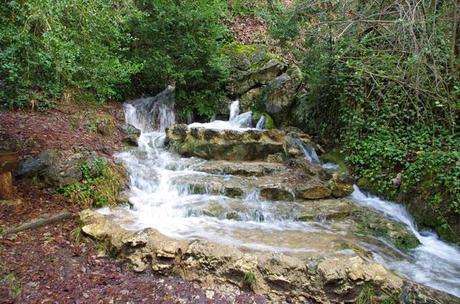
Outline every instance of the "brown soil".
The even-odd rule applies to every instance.
[[[0,303],[266,303],[265,297],[248,292],[223,292],[207,290],[195,284],[172,276],[164,277],[149,273],[140,274],[133,272],[127,264],[98,254],[97,245],[90,240],[76,241],[74,231],[79,225],[78,220],[68,220],[60,223],[22,232],[15,235],[0,238]],[[69,106],[63,106],[45,113],[12,111],[0,112],[0,148],[17,151],[21,158],[31,155],[35,155],[46,149],[53,148],[65,150],[83,148],[110,156],[121,147],[122,133],[118,127],[112,135],[104,137],[93,130],[91,118],[97,114],[111,113],[117,124],[121,122],[121,105],[114,103],[98,109],[85,109]],[[56,213],[64,209],[77,213],[80,210],[53,189],[34,184],[33,180],[15,180],[15,184],[17,200],[0,202],[0,230],[5,229],[47,213]]]

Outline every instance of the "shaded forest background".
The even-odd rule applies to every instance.
[[[16,109],[35,107],[43,112],[61,102],[98,104],[112,99],[121,101],[138,96],[157,94],[169,84],[176,84],[178,115],[183,118],[193,112],[197,118],[207,118],[219,111],[229,73],[228,60],[221,48],[235,40],[234,29],[240,20],[251,20],[257,26],[257,34],[251,33],[254,28],[241,29],[249,39],[245,42],[266,44],[271,50],[301,67],[307,93],[296,101],[292,119],[296,126],[312,134],[338,158],[342,155],[363,188],[392,199],[406,202],[422,224],[434,228],[448,239],[460,242],[452,227],[460,224],[460,153],[459,118],[460,110],[459,5],[456,0],[384,1],[314,1],[298,0],[294,1],[154,0],[11,0],[0,6],[0,102],[3,108]]]

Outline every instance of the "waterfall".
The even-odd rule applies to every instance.
[[[264,129],[265,125],[265,119],[264,115],[261,115],[261,116],[256,125],[256,129],[260,130]]]
[[[189,187],[177,182],[178,177],[193,181],[201,177],[212,178],[216,175],[195,171],[195,168],[206,161],[194,158],[183,158],[164,149],[165,128],[174,122],[174,112],[172,103],[157,99],[154,104],[146,102],[149,98],[125,104],[125,114],[127,122],[142,131],[137,148],[119,153],[115,156],[123,162],[129,176],[129,185],[128,194],[132,209],[126,209],[132,219],[124,224],[127,229],[139,230],[150,227],[156,229],[164,235],[180,239],[204,239],[224,244],[272,252],[283,252],[287,254],[300,254],[304,257],[309,254],[332,254],[334,244],[337,240],[341,242],[356,241],[340,226],[334,226],[326,219],[320,216],[320,221],[315,220],[303,222],[297,220],[302,203],[289,201],[275,202],[261,198],[259,191],[249,187],[241,198],[230,198],[223,193],[213,194],[206,190],[212,182],[206,184],[205,193],[195,194]],[[419,240],[422,245],[403,254],[393,254],[399,250],[389,247],[379,248],[373,243],[368,245],[374,260],[412,280],[460,297],[460,250],[455,246],[442,241],[433,232],[418,232],[410,214],[401,205],[386,201],[374,196],[364,194],[356,186],[350,199],[355,203],[374,210],[407,226]],[[237,101],[230,104],[230,117],[228,121],[214,121],[210,123],[197,125],[213,128],[232,128],[239,131],[249,130],[244,125],[248,123],[251,112],[240,114]],[[296,142],[305,154],[305,158],[314,163],[321,164],[315,150],[297,139]],[[224,183],[242,177],[229,176],[223,177]],[[216,210],[220,213],[213,216],[207,215],[210,210]],[[100,212],[106,214],[111,211],[104,209]]]
[[[295,137],[294,141],[301,149],[304,154],[305,159],[311,163],[314,164],[321,164],[321,162],[314,148],[308,145],[307,145],[299,139]]]
[[[237,100],[231,103],[229,108],[230,112],[229,121],[231,121],[235,119],[239,114],[239,100]]]
[[[159,130],[163,132],[165,129],[175,123],[175,113],[174,109],[175,93],[175,88],[170,86],[155,97],[147,97],[134,100],[125,103],[125,118],[127,123],[144,132]]]
[[[252,112],[250,111],[240,114],[239,105],[239,101],[237,100],[232,102],[229,106],[230,115],[228,121],[217,120],[213,120],[207,123],[193,123],[189,125],[189,128],[199,128],[199,127],[203,128],[221,130],[225,129],[228,130],[242,131],[246,131],[252,128]]]

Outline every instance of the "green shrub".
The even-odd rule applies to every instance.
[[[109,205],[116,205],[118,196],[124,185],[124,174],[121,168],[109,165],[106,161],[97,158],[90,162],[86,162],[81,165],[82,179],[81,181],[72,183],[60,189],[60,192],[69,198],[73,202],[84,208],[96,207],[100,208]]]
[[[0,81],[1,79],[0,101],[3,105],[11,107],[26,106],[33,99],[37,100],[39,105],[61,97],[65,91],[76,89],[88,92],[100,100],[121,96],[117,86],[130,81],[130,75],[139,70],[140,66],[125,59],[126,47],[132,38],[127,33],[127,21],[138,14],[131,1],[61,0],[63,1],[41,0],[24,1],[12,0],[0,5]]]
[[[245,272],[243,278],[243,284],[248,287],[252,288],[255,285],[256,281],[256,277],[254,272],[248,271],[249,272]]]

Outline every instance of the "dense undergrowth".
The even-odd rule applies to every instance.
[[[221,19],[226,10],[226,3],[220,0],[178,1],[146,0],[104,0],[100,1],[72,0],[53,1],[49,0],[10,0],[0,6],[0,102],[4,107],[15,108],[20,107],[47,108],[57,100],[99,102],[111,99],[119,100],[144,94],[156,94],[170,84],[176,84],[179,108],[183,109],[182,113],[193,112],[210,115],[217,103],[209,100],[218,100],[221,95],[221,85],[226,75],[226,69],[219,50],[225,38],[225,28]]]
[[[297,1],[291,8],[278,11],[279,21],[274,23],[272,34],[285,48],[289,48],[295,55],[304,72],[308,89],[306,96],[298,101],[295,113],[299,126],[319,137],[325,145],[340,147],[354,173],[360,179],[362,187],[392,199],[399,199],[410,203],[411,209],[423,225],[432,227],[451,240],[459,242],[460,238],[453,232],[460,227],[460,142],[459,131],[460,95],[458,43],[455,39],[454,11],[459,8],[450,2],[439,3],[435,6],[429,1],[421,1],[418,5],[393,1],[376,2],[342,1]],[[422,214],[418,210],[433,215]]]

